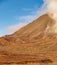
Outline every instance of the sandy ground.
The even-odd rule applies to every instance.
[[[1,65],[57,65],[57,62],[52,62],[54,63],[33,63],[21,64],[0,64]]]

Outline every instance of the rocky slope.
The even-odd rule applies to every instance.
[[[50,27],[49,30],[47,26],[52,24],[49,24],[53,21],[55,20],[53,20],[46,14],[42,16],[31,23],[22,28],[13,34],[11,35],[7,35],[3,37],[0,38],[0,63],[21,63],[34,62],[38,62],[45,63],[49,62],[50,63],[55,61],[56,63],[57,61],[57,34],[52,33],[52,34],[48,32],[51,31],[52,31]]]

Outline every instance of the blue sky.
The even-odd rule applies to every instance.
[[[41,11],[40,7],[41,8],[44,2],[42,1],[44,0],[0,0],[0,36],[2,36],[2,35],[14,32],[18,29],[16,28],[19,28],[32,21],[33,19],[38,17],[40,15],[36,15],[39,14],[39,8]]]

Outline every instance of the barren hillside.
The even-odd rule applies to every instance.
[[[3,37],[0,38],[0,63],[23,63],[34,62],[38,63],[37,62],[43,63],[47,63],[48,61],[48,63],[57,62],[57,34],[53,33],[52,34],[48,32],[51,31],[52,31],[50,27],[48,30],[48,25],[52,25],[50,23],[53,21],[55,20],[53,20],[46,14],[44,15],[39,18],[35,20],[31,23],[22,28],[13,34],[11,35],[7,35]]]

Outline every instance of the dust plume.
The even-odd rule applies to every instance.
[[[57,0],[45,0],[43,1],[47,2],[47,12],[50,18],[51,17],[54,21],[51,22],[51,25],[49,25],[50,29],[49,27],[49,32],[57,33]]]

